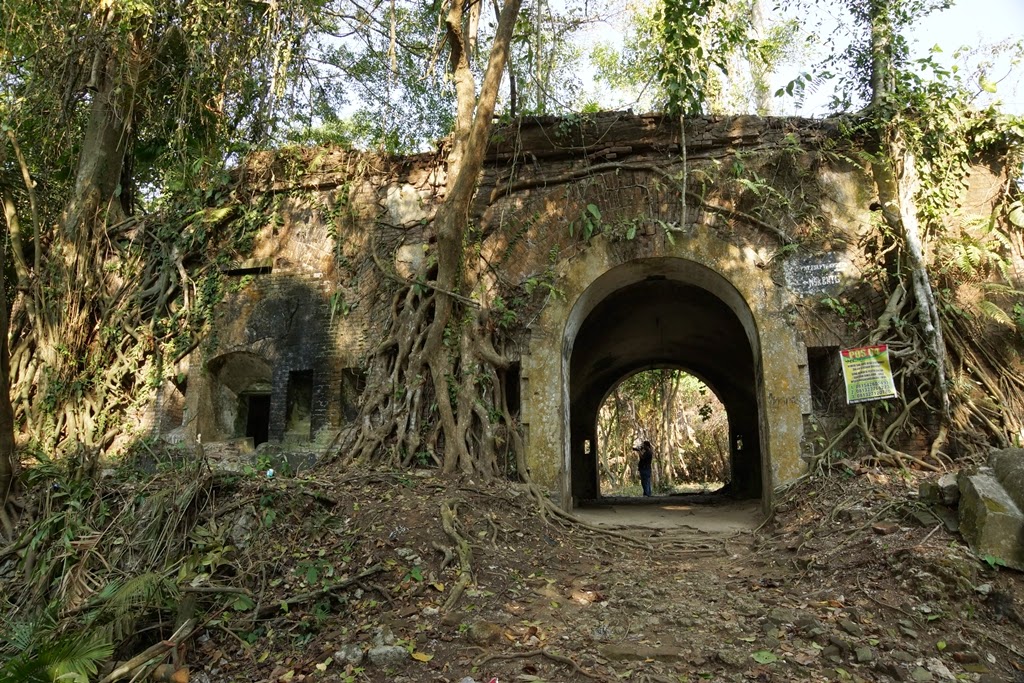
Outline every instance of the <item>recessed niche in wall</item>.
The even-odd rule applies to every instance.
[[[839,350],[838,346],[823,346],[821,347],[809,347],[807,351],[810,388],[813,410],[818,413],[831,413],[837,410],[841,410],[845,405],[845,394]]]
[[[286,425],[285,435],[305,439],[311,438],[311,424],[313,389],[313,370],[304,370],[290,371],[289,376],[287,394]]]
[[[512,362],[506,371],[505,382],[505,399],[507,408],[510,416],[517,417],[521,411],[521,366],[520,362]]]

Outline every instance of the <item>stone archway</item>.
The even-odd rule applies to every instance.
[[[569,428],[568,437],[570,489],[575,502],[599,498],[598,460],[602,446],[596,435],[597,412],[608,393],[625,377],[648,368],[677,367],[699,376],[715,390],[730,417],[732,490],[743,498],[760,498],[762,493],[762,466],[757,391],[760,381],[755,360],[759,355],[758,336],[750,312],[734,289],[724,279],[700,265],[681,259],[646,259],[617,266],[593,282],[570,315],[570,320],[582,319],[574,338],[567,341],[572,350],[569,360]]]
[[[269,362],[260,355],[246,351],[233,351],[215,357],[207,363],[207,370],[212,380],[209,387],[208,407],[198,431],[204,434],[207,442],[236,438],[252,438],[254,445],[267,441],[269,437],[269,420],[272,389],[273,370]]]
[[[561,264],[557,285],[565,297],[551,298],[532,327],[529,348],[522,361],[522,409],[528,464],[534,481],[556,490],[561,505],[567,509],[597,493],[596,462],[592,454],[582,458],[583,442],[594,443],[595,417],[604,396],[622,378],[645,367],[676,366],[695,372],[712,384],[728,409],[733,436],[742,436],[743,448],[732,454],[734,474],[746,496],[760,497],[766,510],[770,508],[773,488],[804,472],[801,450],[803,413],[809,398],[806,376],[806,353],[788,321],[784,291],[773,283],[764,265],[772,255],[750,247],[738,247],[705,232],[661,246],[657,253],[622,254],[621,245],[596,238],[581,255]]]

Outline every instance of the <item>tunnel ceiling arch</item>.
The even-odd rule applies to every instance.
[[[623,378],[639,370],[673,366],[685,368],[704,378],[717,390],[726,405],[742,396],[754,397],[754,388],[749,381],[754,372],[753,353],[743,327],[735,315],[720,299],[703,289],[676,281],[664,279],[642,281],[615,291],[594,308],[575,336],[571,364],[570,400],[575,404],[585,396],[593,396],[599,401]]]
[[[759,409],[757,397],[758,337],[752,316],[741,296],[723,277],[698,264],[680,259],[650,259],[617,267],[594,282],[577,303],[570,318],[565,346],[569,368],[570,444],[573,494],[578,500],[598,497],[596,452],[583,452],[580,443],[596,444],[596,418],[604,397],[625,377],[648,368],[679,367],[703,378],[715,391],[727,410],[733,435],[744,437],[746,453],[733,453],[733,474],[748,496],[761,495],[761,464],[757,450]]]
[[[225,353],[211,360],[207,366],[210,373],[218,379],[220,383],[236,394],[257,391],[269,392],[272,380],[272,369],[269,363],[263,358],[251,352],[240,351]]]

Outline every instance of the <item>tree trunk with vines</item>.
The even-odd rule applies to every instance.
[[[80,444],[94,452],[107,446],[113,434],[103,428],[110,395],[119,393],[116,384],[122,380],[116,361],[104,374],[90,364],[109,342],[117,347],[115,357],[122,360],[137,353],[132,347],[146,342],[131,325],[121,324],[119,311],[126,288],[103,267],[109,260],[109,227],[125,222],[117,192],[131,131],[134,84],[139,70],[139,45],[133,41],[127,58],[120,59],[104,48],[95,58],[99,65],[73,189],[51,249],[53,256],[41,264],[37,238],[31,279],[26,264],[19,268],[19,288],[26,291],[14,334],[19,341],[12,363],[18,383],[18,397],[25,407],[25,420],[29,433],[45,435],[43,445]],[[15,253],[24,253],[18,232],[13,239]],[[105,374],[110,382],[99,379]]]
[[[524,454],[513,419],[504,400],[504,376],[510,362],[495,346],[485,306],[467,297],[473,283],[465,262],[465,246],[470,207],[483,163],[501,78],[508,58],[510,40],[522,0],[508,0],[500,12],[497,29],[479,94],[470,68],[468,36],[464,27],[469,14],[466,0],[452,0],[446,19],[449,65],[457,96],[456,119],[448,161],[447,194],[434,219],[437,261],[435,281],[403,284],[393,297],[389,337],[374,351],[361,409],[361,425],[346,450],[352,459],[406,466],[429,460],[448,474],[459,472],[490,478],[501,473],[499,452],[503,447],[514,457],[518,473],[525,475]]]
[[[9,309],[4,283],[0,283],[0,531],[9,538],[12,534],[12,526],[7,510],[15,492],[15,487],[18,464],[14,436],[14,415],[10,397],[10,363],[8,335],[9,331]],[[0,273],[6,272],[6,249],[0,248]]]

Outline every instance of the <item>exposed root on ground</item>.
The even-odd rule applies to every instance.
[[[529,651],[506,653],[490,653],[477,658],[473,663],[475,667],[482,667],[489,662],[500,660],[521,659],[527,659],[537,657],[544,657],[554,662],[568,666],[575,672],[593,680],[606,681],[606,678],[587,671],[569,657],[552,652],[545,648],[541,648]]]
[[[443,606],[444,611],[451,611],[461,598],[464,592],[472,583],[472,549],[468,541],[459,534],[455,528],[457,503],[449,499],[441,504],[440,513],[442,526],[446,534],[452,539],[459,562],[459,569],[458,578]]]

